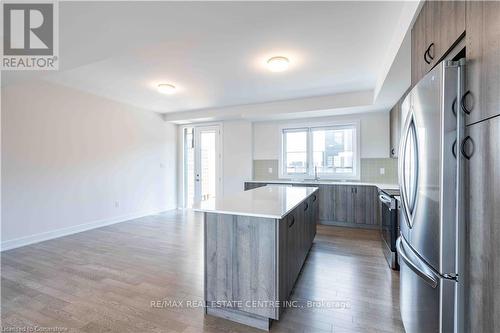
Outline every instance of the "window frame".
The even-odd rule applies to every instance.
[[[280,171],[285,175],[290,178],[302,178],[307,177],[310,173],[310,130],[308,127],[296,127],[292,128],[284,128],[280,131],[281,135],[282,147],[282,151],[280,157],[280,162],[283,166],[280,166]],[[290,174],[286,172],[287,166],[287,160],[285,156],[286,139],[285,133],[293,133],[296,132],[306,132],[306,173],[296,173]]]
[[[329,173],[318,173],[318,178],[325,180],[360,180],[360,151],[360,121],[348,121],[350,122],[331,123],[290,124],[279,127],[280,144],[279,167],[279,179],[314,179],[315,177],[314,169],[313,138],[313,131],[320,129],[354,129],[355,132],[353,140],[355,141],[353,144],[353,173],[348,174],[338,173],[333,174]],[[306,154],[307,158],[307,162],[306,173],[298,174],[288,173],[286,169],[286,162],[285,149],[286,145],[285,132],[303,131],[307,130],[307,150]]]

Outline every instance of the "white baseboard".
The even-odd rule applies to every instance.
[[[161,213],[170,210],[175,210],[175,208],[171,209],[143,212],[125,215],[108,219],[104,219],[91,222],[45,232],[10,240],[2,241],[0,244],[0,252],[24,246],[40,242],[65,236],[97,228],[127,221],[147,216]]]

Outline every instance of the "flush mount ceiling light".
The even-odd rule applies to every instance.
[[[176,92],[176,88],[174,85],[170,84],[159,84],[158,87],[158,91],[163,94],[166,94],[170,95],[175,93]]]
[[[269,70],[273,72],[280,72],[285,71],[288,69],[289,65],[289,59],[285,57],[281,56],[276,56],[269,59],[268,58],[267,65]]]

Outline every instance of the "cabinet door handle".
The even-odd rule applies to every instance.
[[[313,195],[313,201],[314,203],[317,199],[316,195]]]
[[[456,152],[457,144],[457,140],[455,139],[452,146],[452,153],[455,159],[457,158]]]
[[[293,215],[289,218],[291,218],[291,223],[287,226],[290,228],[294,225],[295,221],[295,217]]]
[[[431,43],[426,50],[424,54],[424,59],[427,64],[431,64],[431,63],[434,58],[431,54],[430,52],[432,47],[434,46],[434,43]],[[430,60],[427,59],[429,58]]]
[[[428,47],[424,55],[424,60],[425,60],[427,64],[431,64],[431,63],[434,58],[431,53],[431,49],[433,48],[434,44],[435,43],[431,43]],[[429,58],[430,60],[427,59]]]
[[[395,153],[395,149],[393,147],[391,150],[391,153],[394,157]]]
[[[456,111],[457,97],[455,97],[452,103],[452,107],[451,107],[453,115],[456,117]]]
[[[307,211],[308,207],[309,209],[309,205],[306,201],[304,211]]]
[[[475,147],[473,139],[469,136],[466,136],[462,142],[461,147],[461,152],[464,157],[469,160],[473,156],[475,149]],[[470,142],[471,148],[471,150],[469,154],[466,150],[466,146],[468,142]]]
[[[471,91],[469,90],[467,90],[462,97],[460,101],[460,105],[462,110],[468,115],[471,113],[471,110],[468,109],[465,104],[465,100],[468,95],[471,95]]]
[[[434,58],[434,57],[431,53],[431,49],[433,49],[434,45],[434,43],[431,43],[428,48],[427,52],[430,59],[433,60]]]
[[[432,63],[431,62],[431,61],[427,59],[428,51],[428,49],[427,49],[424,54],[424,61],[428,64]]]

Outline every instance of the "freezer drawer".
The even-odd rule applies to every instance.
[[[397,243],[397,248],[400,260],[400,300],[401,314],[405,329],[407,333],[436,332],[453,332],[454,322],[454,302],[456,282],[450,279],[444,278],[438,274],[425,263],[419,257],[404,240],[400,237]]]

